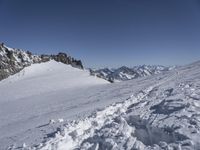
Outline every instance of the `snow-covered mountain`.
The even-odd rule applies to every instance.
[[[69,64],[77,68],[83,69],[82,61],[78,60],[77,60],[70,56],[64,53],[59,53],[56,55],[48,55],[44,54],[40,55],[35,55],[33,54],[29,51],[25,51],[20,49],[10,48],[5,45],[4,43],[0,44],[0,80],[7,78],[9,75],[13,75],[21,70],[25,67],[29,66],[32,64],[46,62],[52,60],[52,59],[56,61],[61,62],[65,64]],[[91,69],[90,70],[91,75],[104,79],[110,82],[116,82],[129,80],[156,74],[172,69],[171,67],[157,66],[153,66],[143,65],[141,66],[136,66],[132,68],[130,68],[123,66],[117,69],[111,69],[107,68],[95,70]]]
[[[48,138],[43,144],[37,147],[37,148],[45,150],[50,149],[82,149],[86,150],[95,149],[101,150],[108,149],[127,150],[131,149],[140,150],[163,150],[180,149],[199,150],[200,146],[200,67],[200,61],[165,73],[147,77],[144,79],[139,78],[131,81],[112,84],[109,84],[113,86],[103,87],[97,93],[101,95],[99,97],[103,102],[105,98],[108,100],[115,99],[117,103],[114,103],[104,108],[93,113],[89,117],[66,123],[64,127],[59,128],[53,137]],[[130,96],[126,96],[128,92]],[[110,96],[104,96],[108,94]]]
[[[82,101],[81,92],[83,89],[87,91],[88,89],[93,88],[99,85],[105,85],[110,83],[105,80],[91,76],[90,77],[90,73],[86,70],[75,68],[70,65],[63,64],[63,63],[52,60],[42,63],[32,64],[19,72],[1,81],[0,82],[0,150],[6,150],[8,145],[14,145],[21,142],[23,143],[26,138],[30,143],[34,144],[34,142],[41,141],[45,135],[43,131],[38,127],[51,119],[55,119],[60,117],[63,119],[69,118],[74,115],[77,115],[83,111],[87,110],[83,105],[87,105],[86,102]],[[61,116],[59,115],[64,113],[67,117]],[[75,98],[75,94],[80,98]],[[15,147],[17,149],[22,149],[24,148],[19,148]],[[83,107],[80,110],[79,106]],[[31,134],[26,136],[26,133]],[[19,147],[22,145],[19,143]],[[86,99],[90,99],[89,97]]]
[[[121,67],[116,69],[111,69],[107,68],[94,70],[95,69],[90,69],[91,75],[93,75],[107,80],[111,82],[116,82],[129,80],[152,75],[168,71],[174,68],[175,67],[167,67],[159,65],[152,65],[154,66],[147,65],[144,65],[140,66],[136,66],[131,68],[124,66]]]
[[[34,55],[29,51],[25,51],[20,49],[10,48],[6,46],[2,43],[1,45],[0,43],[0,80],[7,78],[8,76],[16,73],[23,69],[23,68],[32,65],[30,64],[45,62],[49,61],[53,59],[53,60],[67,64],[69,64],[75,67],[83,69],[83,66],[81,61],[75,59],[70,56],[66,56],[68,55],[64,53],[59,53],[56,55],[44,55],[46,54],[40,55]]]
[[[173,69],[160,66],[140,66],[131,68],[123,67],[116,69],[105,69],[94,72],[82,69],[82,64],[63,53],[56,55],[44,55],[38,56],[21,50],[9,48],[2,44],[0,48],[0,69],[2,77],[5,80],[0,81],[0,150],[24,150],[28,149],[47,150],[106,150],[104,149],[113,150],[162,150],[181,149],[199,150],[200,142],[200,61],[185,66],[179,67]],[[110,80],[109,75],[112,75],[114,82],[119,81],[125,81],[111,84],[107,80]],[[97,77],[100,71],[100,77],[105,77],[105,80]],[[95,76],[91,76],[92,72]]]
[[[110,84],[104,80],[90,76],[88,71],[77,69],[52,60],[48,62],[39,64],[33,64],[14,75],[0,82],[0,149],[17,149],[68,150],[81,149],[85,150],[96,149],[100,150],[109,149],[117,149],[124,150],[135,149],[137,150],[184,149],[198,150],[200,146],[200,66],[200,62],[196,62],[191,64],[158,74],[153,75],[122,82]]]

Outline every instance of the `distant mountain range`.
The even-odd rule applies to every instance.
[[[54,60],[58,62],[63,62],[61,63],[72,65],[70,66],[82,69],[83,69],[83,65],[81,61],[82,60],[77,60],[70,56],[69,56],[65,53],[61,53],[61,52],[56,55],[48,55],[44,54],[40,55],[35,55],[28,51],[23,50],[14,48],[10,48],[3,44],[2,42],[0,45],[0,80],[7,78],[10,75],[12,75],[20,71],[25,67],[29,66],[32,64],[46,62],[52,60]],[[174,68],[175,67],[167,67],[159,65],[152,65],[154,66],[146,65],[142,65],[140,66],[136,66],[131,68],[129,67],[123,66],[119,68],[115,69],[104,68],[102,69],[89,69],[90,71],[90,75],[98,77],[106,80],[112,83],[115,82],[124,81],[152,75],[168,71]]]
[[[104,68],[106,69],[91,70],[83,69],[81,61],[73,58],[64,53],[60,53],[56,55],[33,55],[31,52],[10,48],[1,43],[0,48],[0,73],[2,81],[0,81],[0,150],[42,150],[55,149],[59,150],[64,149],[82,149],[86,150],[97,149],[102,150],[106,149],[139,150],[165,150],[163,149],[199,150],[200,142],[200,61],[180,67],[166,67],[158,65],[151,66],[145,65],[133,67],[122,67],[115,69]],[[105,80],[112,82],[129,81],[111,84]],[[141,78],[148,76],[148,78]]]
[[[90,69],[90,73],[91,75],[99,77],[109,81],[110,82],[116,82],[129,80],[152,75],[157,74],[171,70],[174,68],[175,68],[175,66],[171,67],[167,67],[159,65],[143,65],[139,66],[135,66],[131,68],[124,66],[121,67],[116,69],[112,69],[106,68],[100,69],[94,70],[96,69]]]
[[[0,80],[7,78],[8,76],[16,73],[23,69],[24,67],[29,66],[32,64],[46,62],[52,60],[56,60],[54,61],[65,63],[63,64],[68,64],[74,67],[78,68],[83,69],[82,61],[74,59],[73,57],[69,56],[65,53],[59,53],[56,55],[48,55],[44,54],[40,55],[35,55],[33,54],[29,51],[25,51],[20,49],[10,48],[4,45],[4,43],[1,43],[0,46]]]

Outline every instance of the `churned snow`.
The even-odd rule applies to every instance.
[[[78,149],[85,150],[106,150],[129,150],[134,149],[138,150],[163,149],[192,149],[199,150],[200,144],[200,62],[198,62],[163,73],[156,75],[118,83],[108,84],[103,80],[89,76],[87,72],[68,67],[58,63],[52,62],[42,64],[34,65],[5,80],[0,83],[0,95],[3,95],[0,100],[0,149],[21,149],[64,150]],[[69,70],[64,73],[63,68]]]

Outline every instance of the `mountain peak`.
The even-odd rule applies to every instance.
[[[56,60],[54,61],[65,63],[63,64],[71,65],[71,66],[76,68],[83,69],[83,66],[81,60],[77,60],[74,58],[70,56],[69,56],[65,53],[61,52],[55,55],[48,55],[44,54],[40,55],[34,55],[29,51],[24,51],[24,50],[7,47],[4,43],[1,43],[0,46],[0,80],[7,78],[8,76],[16,73],[23,69],[23,68],[31,65],[32,64],[46,62],[52,60]]]

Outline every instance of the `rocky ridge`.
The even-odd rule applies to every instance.
[[[7,78],[7,77],[16,73],[23,69],[23,68],[31,65],[32,64],[46,62],[52,60],[52,59],[58,62],[63,62],[61,63],[72,65],[70,66],[82,69],[83,69],[83,66],[81,60],[77,60],[70,56],[69,56],[65,53],[59,53],[56,55],[48,55],[44,54],[40,55],[35,55],[33,54],[29,51],[25,51],[20,49],[10,48],[4,45],[4,43],[1,43],[0,46],[0,80]]]

